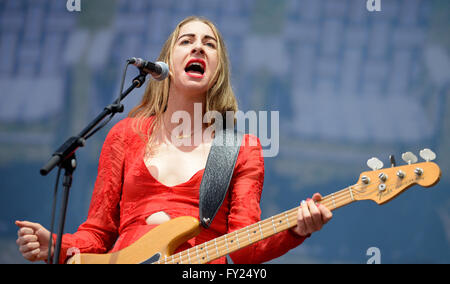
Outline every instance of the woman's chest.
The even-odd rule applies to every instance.
[[[170,144],[163,144],[156,149],[151,156],[146,154],[144,157],[144,163],[149,173],[160,183],[169,187],[181,184],[187,182],[198,172],[205,168],[210,148],[209,144],[203,144],[197,147],[187,149],[176,147]]]

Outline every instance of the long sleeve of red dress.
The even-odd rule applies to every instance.
[[[156,212],[163,211],[172,218],[183,216],[199,217],[199,189],[204,169],[198,172],[187,181],[178,185],[169,187],[162,184],[150,174],[144,163],[145,143],[132,127],[133,118],[126,118],[112,127],[105,140],[99,160],[98,172],[87,218],[74,234],[65,234],[63,238],[60,259],[61,264],[74,253],[104,253],[118,251],[132,244],[156,225],[146,225],[146,218]],[[202,230],[199,235],[180,246],[179,251],[192,247],[260,221],[261,213],[260,202],[264,179],[264,164],[261,144],[254,135],[245,135],[227,196],[209,228]],[[262,263],[280,256],[302,243],[304,239],[295,235],[289,229],[252,245],[230,254],[234,263]],[[226,263],[226,257],[222,257],[210,263]]]
[[[64,263],[67,258],[75,253],[105,253],[108,249],[112,247],[118,236],[119,216],[119,202],[121,197],[122,181],[122,176],[124,157],[123,129],[121,123],[111,129],[106,138],[100,156],[98,168],[98,173],[91,201],[87,219],[78,229],[77,233],[71,234],[64,234],[60,254],[59,262]]]

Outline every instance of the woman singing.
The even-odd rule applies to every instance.
[[[182,216],[199,217],[199,188],[213,138],[208,132],[208,124],[195,125],[194,109],[200,105],[202,114],[213,111],[223,114],[228,111],[237,111],[237,103],[231,87],[228,58],[223,39],[215,26],[207,19],[190,16],[179,23],[164,45],[158,60],[168,63],[170,70],[169,79],[161,81],[150,80],[140,103],[130,112],[129,116],[112,127],[105,140],[99,161],[98,172],[87,219],[74,234],[65,234],[62,239],[62,246],[59,262],[63,263],[71,256],[70,248],[76,248],[82,253],[95,253],[100,254],[118,251],[132,244],[150,230],[168,220]],[[264,177],[264,164],[261,145],[256,137],[245,134],[228,191],[223,203],[209,228],[180,246],[176,251],[181,251],[260,221],[260,201]],[[262,263],[278,257],[300,244],[312,233],[321,229],[331,218],[332,214],[325,206],[316,204],[322,197],[316,193],[311,200],[303,201],[298,211],[297,226],[229,254],[234,263]],[[47,260],[50,233],[41,224],[25,221],[15,221],[19,228],[17,243],[24,258],[31,261]],[[173,118],[180,111],[190,116],[190,124],[182,123]],[[210,263],[227,263],[226,257],[221,257]],[[252,138],[258,143],[249,143]],[[203,139],[193,139],[198,135]]]

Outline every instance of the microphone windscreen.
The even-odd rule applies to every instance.
[[[167,77],[169,73],[169,69],[168,65],[164,62],[162,62],[158,61],[154,63],[159,66],[160,66],[161,70],[161,74],[159,76],[155,77],[152,77],[156,80],[163,80]]]

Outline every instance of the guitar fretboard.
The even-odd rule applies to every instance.
[[[207,263],[228,254],[262,240],[278,233],[297,226],[297,218],[299,207],[297,207],[266,219],[222,236],[191,248],[159,260],[157,263],[188,264],[200,264]],[[353,194],[353,186],[351,186],[326,196],[318,203],[322,206],[326,206],[330,210],[334,210],[355,201]]]

